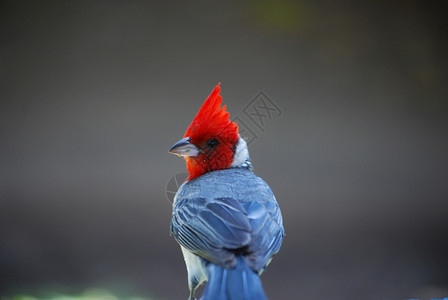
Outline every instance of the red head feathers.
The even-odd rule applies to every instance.
[[[231,135],[234,139],[238,139],[238,127],[236,123],[230,121],[229,114],[226,110],[226,104],[221,109],[222,97],[220,94],[220,84],[218,84],[200,108],[196,116],[186,131],[184,137],[190,137],[194,143],[195,140],[211,134],[218,134],[226,136]]]
[[[222,98],[220,94],[220,84],[218,84],[203,104],[190,125],[185,132],[184,139],[175,144],[170,150],[171,153],[181,155],[185,157],[189,176],[187,180],[193,179],[210,171],[224,169],[230,167],[233,161],[234,156],[239,137],[237,124],[229,120],[229,114],[226,110],[226,106],[221,107]]]

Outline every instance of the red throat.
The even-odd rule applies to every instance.
[[[232,164],[236,146],[239,137],[237,123],[230,121],[229,114],[226,110],[226,106],[221,107],[222,99],[220,92],[220,84],[218,84],[200,108],[196,116],[185,132],[184,137],[190,137],[190,142],[200,149],[200,153],[194,157],[186,157],[187,169],[189,173],[188,181],[202,175],[206,172],[228,168]],[[212,148],[209,146],[210,140],[215,140],[216,146]]]

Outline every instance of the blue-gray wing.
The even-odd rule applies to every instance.
[[[238,201],[231,198],[216,198],[212,199],[198,198],[193,199],[183,199],[177,202],[173,210],[173,214],[171,224],[171,229],[176,239],[183,247],[213,263],[224,266],[232,266],[235,260],[234,254],[231,250],[239,249],[248,245],[251,240],[251,227],[244,208]]]
[[[235,261],[235,252],[244,253],[251,268],[257,271],[262,271],[269,262],[272,255],[278,252],[284,235],[280,211],[276,202],[268,201],[262,203],[251,201],[241,203],[233,198],[218,198],[212,199],[196,198],[194,199],[183,199],[175,204],[171,225],[172,231],[176,239],[183,247],[213,263],[225,266],[232,266]]]
[[[274,198],[272,201],[258,202],[247,202],[242,204],[246,211],[248,220],[251,227],[251,241],[248,247],[248,254],[246,257],[250,267],[254,270],[261,272],[266,268],[272,258],[272,256],[278,252],[281,246],[284,235],[284,229],[282,223],[282,216],[278,205]]]

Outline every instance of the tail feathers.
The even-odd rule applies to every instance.
[[[236,267],[232,269],[225,269],[219,266],[212,264],[208,265],[209,278],[203,296],[200,300],[267,300],[258,274],[251,270],[242,256],[238,256]]]

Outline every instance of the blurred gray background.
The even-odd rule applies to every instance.
[[[269,299],[392,299],[448,297],[448,158],[447,25],[443,1],[272,1],[211,1],[159,2],[133,1],[0,1],[0,296],[52,290],[74,294],[91,287],[102,287],[118,293],[165,299],[185,299],[187,295],[186,273],[179,246],[169,234],[171,207],[164,191],[172,175],[185,171],[184,161],[166,152],[180,138],[214,85],[221,81],[223,100],[233,117],[238,116],[258,137],[249,146],[256,173],[270,184],[283,210],[286,238],[281,250],[262,278]],[[281,116],[270,119],[260,131],[242,112],[261,89],[283,110]]]

